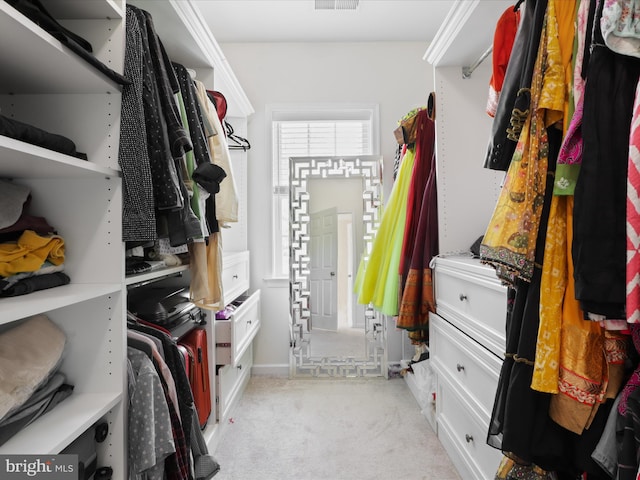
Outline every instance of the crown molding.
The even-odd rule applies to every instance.
[[[430,44],[423,57],[424,60],[437,67],[442,61],[453,42],[457,39],[480,2],[480,0],[457,0],[449,11],[433,40]]]
[[[197,6],[192,1],[176,0],[170,0],[178,15],[189,30],[200,51],[214,69],[214,88],[221,91],[227,99],[230,111],[237,112],[232,116],[248,116],[254,113],[255,111],[228,62],[223,52],[210,29],[203,19],[203,15]]]

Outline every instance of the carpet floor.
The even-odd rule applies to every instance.
[[[248,386],[229,420],[222,427],[220,441],[213,454],[222,467],[214,480],[461,480],[450,460],[402,378],[295,378],[256,376],[251,378]]]

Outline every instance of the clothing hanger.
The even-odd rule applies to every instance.
[[[229,149],[236,150],[240,150],[246,151],[251,148],[250,142],[246,139],[235,134],[233,128],[231,124],[225,120],[224,123],[228,145]]]
[[[517,12],[519,9],[521,5],[524,1],[525,0],[518,0],[514,6],[513,9],[514,12]]]

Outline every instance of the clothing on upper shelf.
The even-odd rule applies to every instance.
[[[75,143],[67,137],[44,130],[27,123],[22,122],[15,119],[0,115],[0,134],[8,137],[55,151],[64,154],[87,160],[87,155],[77,151]]]
[[[46,260],[55,265],[59,265],[64,262],[65,254],[65,246],[64,239],[58,235],[41,236],[30,230],[27,230],[22,233],[17,241],[0,244],[0,276],[7,277],[18,273],[27,272],[34,272],[41,268]]]
[[[62,272],[57,272],[55,273],[45,273],[26,278],[19,280],[12,285],[1,290],[0,291],[0,297],[19,296],[29,294],[34,292],[69,284],[70,280],[69,276]]]
[[[75,53],[109,78],[118,84],[125,85],[129,83],[127,79],[117,72],[108,67],[93,55],[93,49],[90,43],[82,37],[66,28],[61,25],[46,9],[42,2],[38,0],[4,0],[10,5],[27,17],[54,37]]]

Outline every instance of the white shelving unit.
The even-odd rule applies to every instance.
[[[0,328],[7,329],[35,314],[45,314],[66,333],[67,343],[60,369],[74,387],[72,395],[0,447],[0,454],[57,454],[99,419],[109,423],[109,438],[100,447],[101,463],[113,467],[115,478],[126,477],[125,425],[126,381],[125,360],[124,253],[121,238],[121,182],[117,160],[121,90],[118,85],[6,3],[0,4],[0,41],[5,47],[0,54],[0,114],[66,137],[75,142],[78,151],[88,154],[86,161],[0,135],[0,176],[31,188],[30,214],[45,217],[65,241],[65,271],[72,280],[69,285],[17,297],[0,299]],[[124,2],[108,0],[95,0],[91,2],[71,1],[47,2],[55,6],[56,14],[91,43],[96,57],[112,69],[122,72]]]
[[[121,87],[5,2],[0,2],[0,42],[7,48],[0,49],[0,114],[71,139],[88,160],[63,154],[0,135],[0,177],[30,187],[32,196],[28,212],[45,218],[65,240],[65,271],[71,279],[71,284],[18,297],[0,299],[0,332],[35,314],[45,314],[66,333],[67,344],[61,369],[74,388],[72,395],[0,447],[0,454],[57,454],[98,420],[109,422],[109,438],[99,446],[100,464],[114,468],[114,479],[126,478],[126,414],[127,394],[126,371],[126,287],[183,274],[188,277],[188,265],[125,277],[124,246],[122,239],[122,184],[118,162],[121,97]],[[233,115],[241,120],[241,131],[253,109],[194,3],[189,0],[131,0],[132,4],[149,12],[171,59],[195,71],[208,88],[224,91]],[[49,0],[46,6],[58,21],[90,42],[95,56],[114,71],[123,72],[126,0]],[[204,433],[207,443],[212,444],[219,431],[216,419],[212,418]],[[209,315],[210,357],[215,362],[214,318]],[[240,235],[245,240],[233,244],[246,250],[246,212],[243,212]],[[215,364],[210,367],[212,385],[216,385]],[[246,190],[242,190],[242,208],[246,208]],[[244,163],[240,170],[244,185],[246,173]],[[246,151],[241,156],[246,164]]]

